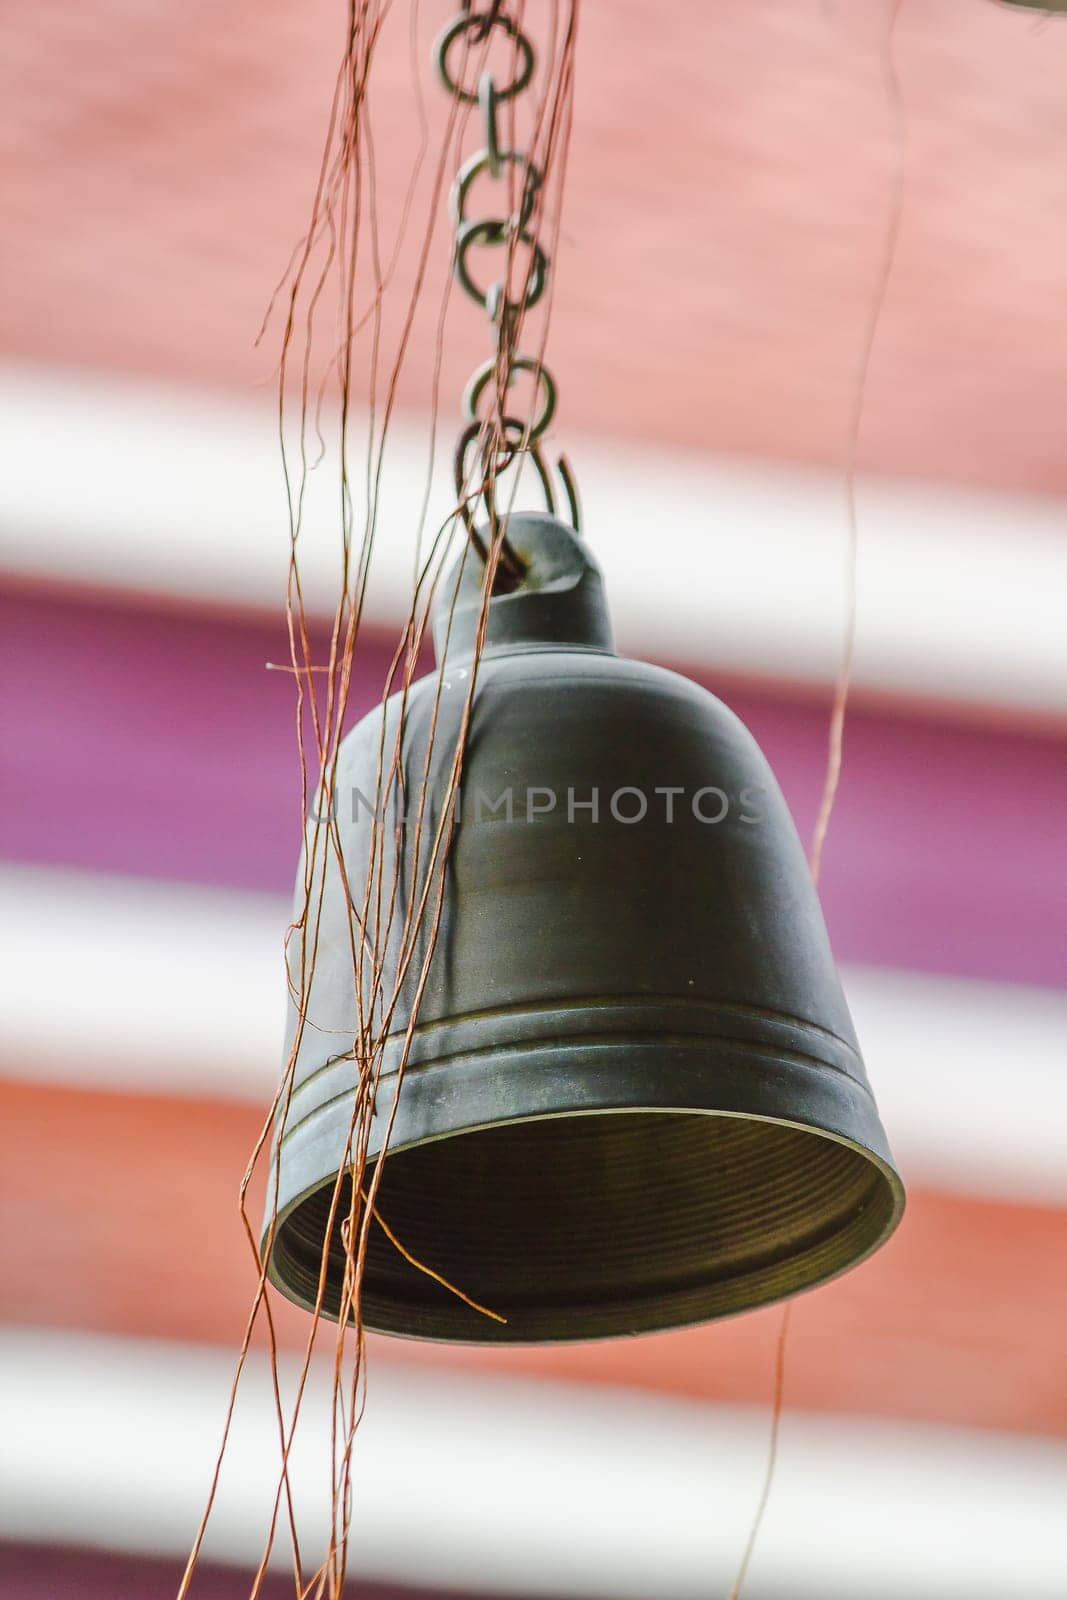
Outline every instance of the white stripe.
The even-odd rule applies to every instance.
[[[273,896],[6,865],[0,868],[0,887],[12,931],[0,1000],[0,1071],[9,1076],[129,1090],[241,1098],[269,1105],[279,1068],[285,994],[282,942],[289,907]],[[875,969],[845,969],[845,984],[885,1126],[907,1179],[958,1191],[1067,1204],[1067,1075],[1063,1070],[1067,994]]]
[[[0,368],[0,431],[5,443],[5,470],[0,482],[0,569],[27,576],[279,609],[284,596],[288,541],[274,419],[269,406],[164,390],[133,381]],[[570,441],[580,472],[588,532],[607,573],[620,645],[627,650],[743,672],[826,683],[836,674],[843,628],[845,525],[841,474],[762,462],[749,464],[625,443]],[[1067,633],[1061,615],[1067,572],[1063,501],[871,481],[861,487],[860,606],[855,683],[872,689],[1057,714],[1067,711]],[[383,479],[383,510],[368,615],[392,623],[408,610],[413,547],[428,463],[428,424],[403,418],[394,426]],[[300,556],[311,608],[333,610],[340,571],[335,482],[323,467],[313,474]],[[448,453],[439,459],[428,527],[443,521],[450,508]],[[353,464],[362,454],[361,426],[353,425]]]
[[[744,1542],[766,1458],[768,1422],[763,1411],[714,1407],[628,1393],[388,1365],[374,1358],[368,1407],[355,1452],[353,1567],[357,1573],[416,1583],[623,1600],[700,1600],[726,1592]],[[1063,1599],[1065,1576],[1060,1517],[1067,1492],[1067,1450],[1062,1443],[936,1427],[787,1415],[782,1428],[778,1476],[746,1593],[814,1600],[948,1600]],[[190,1544],[209,1485],[234,1358],[227,1352],[40,1331],[0,1333],[0,1404],[5,1434],[0,1480],[0,1533],[12,1537],[181,1556]],[[265,1364],[256,1357],[247,1373],[205,1555],[230,1563],[255,1564],[261,1551],[277,1469],[277,1436]],[[328,1405],[321,1367],[316,1369],[292,1460],[299,1529],[306,1556],[323,1553],[329,1464]],[[286,1360],[283,1381],[291,1393],[294,1367]]]

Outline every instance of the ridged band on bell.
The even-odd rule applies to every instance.
[[[871,1095],[802,847],[773,775],[750,733],[719,700],[678,674],[614,655],[600,574],[581,542],[550,516],[512,516],[507,536],[528,570],[520,588],[490,601],[437,935],[398,1096],[395,1077],[432,915],[427,913],[389,1026],[368,1153],[373,1162],[395,1108],[377,1204],[383,1221],[411,1256],[507,1321],[486,1318],[407,1260],[373,1223],[361,1300],[365,1326],[415,1337],[476,1342],[573,1340],[645,1332],[738,1313],[816,1285],[855,1264],[886,1239],[900,1218],[904,1196]],[[343,741],[334,793],[348,889],[319,827],[311,876],[319,914],[313,977],[277,1167],[277,1220],[268,1274],[285,1295],[309,1308],[315,1302],[330,1204],[352,1128],[356,1030],[352,904],[363,907],[380,750],[390,748],[401,709],[396,698],[370,715]],[[435,625],[440,673],[414,684],[403,715],[403,803],[394,795],[380,815],[386,899],[395,874],[397,911],[372,910],[364,938],[383,949],[385,989],[397,971],[404,902],[421,889],[461,726],[481,599],[481,563],[467,554],[456,582],[446,581]],[[337,1317],[342,1286],[344,1193],[330,1244],[324,1311]]]

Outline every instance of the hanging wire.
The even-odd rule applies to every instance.
[[[895,53],[895,33],[903,0],[889,0],[882,58],[883,81],[892,123],[895,159],[883,241],[874,289],[862,335],[848,428],[845,479],[847,523],[845,640],[830,716],[826,775],[808,858],[813,881],[818,886],[827,835],[839,787],[843,760],[844,729],[853,667],[857,619],[858,526],[856,484],[859,447],[873,352],[896,256],[903,207],[907,154],[907,129]],[[776,1472],[784,1397],[785,1361],[794,1303],[788,1301],[782,1310],[777,1341],[769,1445],[764,1478],[750,1530],[728,1600],[739,1600],[767,1511]]]
[[[385,445],[429,265],[449,167],[463,133],[470,103],[455,95],[430,179],[422,237],[413,242],[414,279],[389,356],[382,310],[408,229],[427,146],[427,122],[417,85],[419,144],[392,253],[382,249],[376,199],[375,154],[367,91],[390,0],[349,0],[341,63],[335,81],[309,222],[270,305],[284,311],[278,378],[278,420],[289,517],[290,560],[286,603],[303,815],[314,787],[298,906],[286,938],[286,963],[296,1024],[286,1069],[241,1181],[238,1205],[241,1226],[256,1264],[257,1283],[236,1365],[205,1509],[178,1593],[189,1592],[216,1498],[240,1383],[260,1318],[265,1326],[279,1445],[279,1472],[263,1552],[249,1598],[260,1595],[280,1523],[289,1531],[297,1600],[339,1600],[345,1580],[352,1504],[351,1457],[367,1393],[361,1288],[372,1224],[403,1257],[490,1319],[498,1316],[413,1255],[383,1215],[379,1190],[386,1155],[367,1163],[371,1113],[376,1101],[391,1125],[439,927],[455,808],[491,595],[504,556],[501,518],[491,528],[473,661],[441,810],[422,848],[427,773],[421,776],[414,879],[403,893],[381,819],[392,796],[404,816],[402,746],[405,713],[451,533],[472,486],[417,558],[410,610],[387,673],[382,699],[394,693],[401,703],[394,737],[381,725],[368,872],[362,894],[352,894],[332,803],[377,524]],[[262,1255],[248,1209],[250,1182],[266,1160],[277,1178],[280,1149],[268,1141],[285,1130],[293,1094],[295,1061],[306,1029],[315,1026],[311,1005],[327,866],[340,874],[349,899],[353,996],[358,1014],[355,1040],[349,1038],[355,1083],[348,1142],[330,1201],[326,1241],[293,1400],[282,1403],[276,1330],[266,1270],[278,1217],[269,1216]],[[330,1538],[323,1558],[310,1573],[298,1542],[289,1475],[290,1458],[321,1328],[331,1240],[344,1257],[343,1288],[332,1353]],[[315,660],[301,568],[308,475],[325,456],[324,397],[332,384],[339,397],[338,461],[341,577],[325,663]],[[546,227],[545,191],[562,185],[569,133],[577,0],[553,13],[541,94],[534,100],[530,152],[543,181],[524,224],[539,247]],[[472,29],[466,4],[462,63],[482,67],[490,35],[504,27],[504,4],[492,4]],[[416,988],[397,1068],[386,1089],[382,1074],[386,1042],[402,983]],[[350,468],[353,395],[368,396],[369,436],[362,475]],[[335,309],[336,326],[328,361],[319,368],[312,350],[318,311]],[[447,286],[437,316],[430,438],[435,436]],[[502,437],[506,451],[518,455],[537,419],[519,417],[517,407]],[[430,762],[443,679],[439,669],[431,704]],[[356,338],[370,342],[366,366],[356,364]],[[386,970],[386,947],[395,934],[400,955]],[[492,490],[498,451],[482,474]],[[418,0],[413,0],[411,39],[417,30]],[[519,330],[525,299],[508,332]],[[558,205],[547,233],[558,232]],[[507,240],[509,276],[515,241]]]
[[[846,562],[846,619],[844,644],[831,713],[827,773],[810,851],[812,877],[818,884],[825,841],[840,781],[845,719],[852,676],[858,605],[858,524],[856,482],[859,451],[873,352],[896,257],[903,207],[907,149],[907,129],[894,49],[894,38],[902,0],[890,0],[882,64],[886,98],[892,122],[895,157],[889,205],[874,290],[863,331],[848,431],[845,483],[848,539]]]
[[[785,1360],[793,1306],[793,1302],[788,1301],[782,1309],[776,1346],[774,1384],[769,1445],[764,1477],[756,1510],[736,1576],[727,1600],[741,1600],[742,1591],[770,1498],[777,1466],[780,1430],[783,1407],[784,1391]]]

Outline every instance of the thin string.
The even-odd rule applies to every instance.
[[[882,58],[883,79],[892,122],[896,154],[884,238],[873,295],[864,327],[849,424],[845,476],[847,527],[845,637],[830,719],[826,776],[808,860],[814,885],[818,886],[826,840],[840,782],[843,759],[844,730],[853,668],[857,619],[858,524],[856,486],[858,454],[873,352],[896,256],[903,205],[906,164],[906,125],[894,47],[895,32],[903,0],[889,0]],[[794,1305],[788,1301],[782,1310],[776,1347],[774,1386],[767,1462],[763,1483],[745,1548],[728,1600],[739,1600],[766,1514],[776,1473],[784,1396],[785,1359]]]
[[[809,857],[813,879],[818,884],[826,838],[839,787],[842,767],[845,718],[851,684],[855,647],[858,601],[858,525],[856,483],[859,450],[872,357],[897,252],[903,204],[906,169],[906,126],[894,48],[894,37],[902,0],[890,0],[882,63],[886,98],[891,116],[896,158],[894,163],[887,219],[875,286],[863,332],[849,424],[845,478],[847,524],[845,636],[832,707],[829,731],[827,772]]]
[[[785,1360],[793,1306],[793,1302],[787,1302],[782,1311],[776,1347],[774,1389],[768,1454],[764,1478],[759,1499],[743,1554],[728,1600],[739,1600],[762,1525],[772,1489],[777,1465],[780,1429],[783,1407]]]

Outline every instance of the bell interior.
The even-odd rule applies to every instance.
[[[424,1338],[470,1342],[540,1342],[606,1337],[692,1323],[738,1312],[781,1298],[834,1276],[875,1248],[892,1225],[896,1203],[891,1179],[868,1153],[810,1129],[762,1120],[708,1113],[631,1111],[557,1116],[479,1128],[388,1153],[378,1193],[377,1212],[407,1253],[506,1322],[484,1316],[407,1260],[377,1223],[372,1223],[363,1293],[365,1326]],[[314,1304],[334,1184],[331,1180],[299,1202],[278,1226],[272,1269],[294,1299]],[[324,1312],[338,1317],[344,1255],[339,1231],[351,1197],[346,1178],[333,1233]]]

